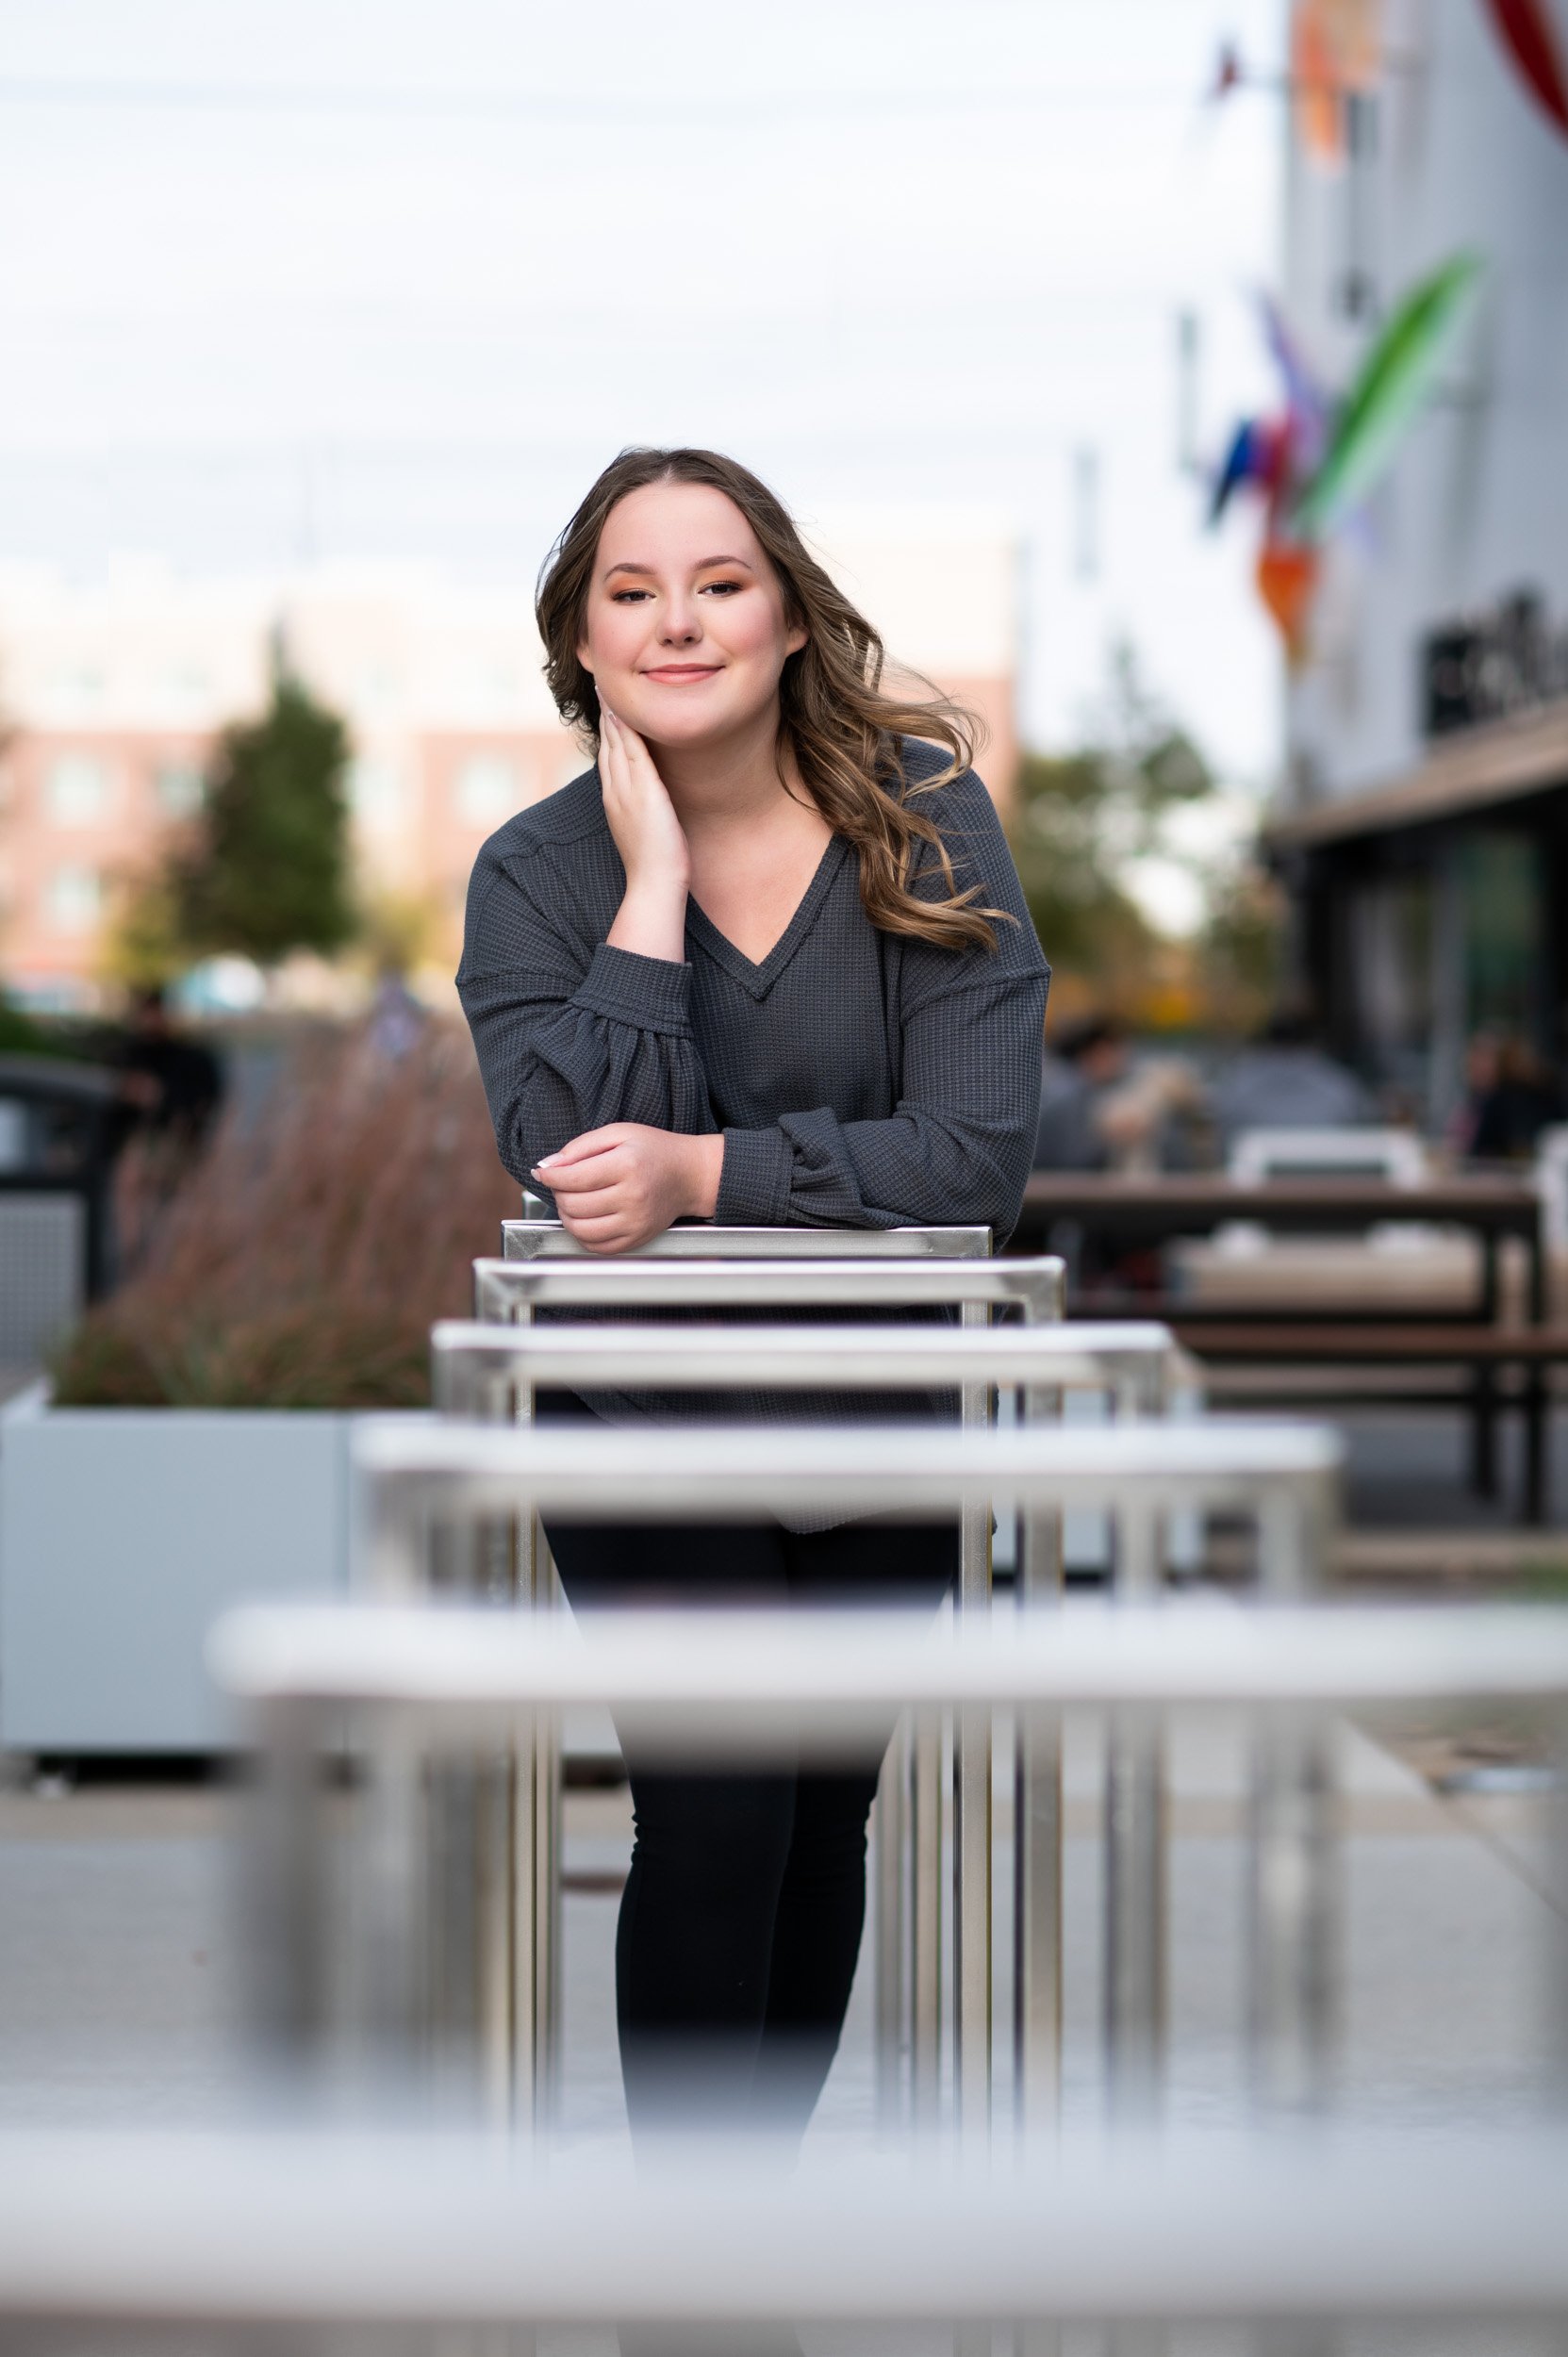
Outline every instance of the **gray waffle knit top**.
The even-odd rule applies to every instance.
[[[750,960],[688,899],[685,964],[651,959],[606,944],[626,881],[604,815],[596,769],[509,820],[480,850],[470,886],[458,989],[473,1035],[502,1162],[522,1181],[536,1162],[586,1131],[619,1121],[725,1137],[715,1219],[720,1224],[806,1227],[989,1224],[999,1244],[1015,1223],[1034,1146],[1048,972],[990,796],[971,771],[920,798],[918,807],[938,824],[961,887],[979,882],[982,902],[1016,919],[997,924],[998,949],[947,949],[877,930],[863,911],[854,849],[834,836],[784,935],[759,964]],[[596,1410],[671,1421],[740,1414],[816,1421],[823,1413],[909,1413],[898,1401],[619,1396],[593,1395]],[[900,755],[911,779],[934,776],[945,764],[933,746],[904,739]],[[933,900],[947,896],[935,854],[923,846],[912,888]]]

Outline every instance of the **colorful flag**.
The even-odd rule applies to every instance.
[[[1430,398],[1462,309],[1482,267],[1477,256],[1462,255],[1449,260],[1420,282],[1396,307],[1375,340],[1336,419],[1326,456],[1296,504],[1290,524],[1294,534],[1316,536],[1339,522],[1370,493],[1387,468],[1413,420]]]

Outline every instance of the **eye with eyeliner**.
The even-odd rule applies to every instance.
[[[610,592],[610,602],[618,603],[647,602],[654,593],[645,588],[627,587]],[[725,578],[702,585],[698,594],[720,591],[729,595],[740,593],[748,585],[736,580]]]

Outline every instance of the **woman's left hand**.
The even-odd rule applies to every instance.
[[[592,1251],[610,1254],[635,1251],[684,1216],[711,1217],[716,1205],[723,1151],[722,1135],[686,1135],[637,1124],[617,1123],[585,1133],[536,1166],[534,1174],[550,1189],[567,1231]]]

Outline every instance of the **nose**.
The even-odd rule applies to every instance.
[[[672,645],[688,645],[701,635],[701,619],[693,596],[684,588],[677,587],[670,590],[661,618],[660,635],[662,642]]]

